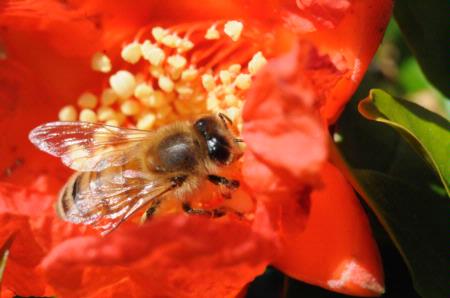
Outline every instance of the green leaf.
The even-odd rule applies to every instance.
[[[449,121],[411,102],[393,97],[381,90],[373,89],[370,93],[369,97],[360,102],[359,107],[360,113],[369,119],[381,122],[389,125],[397,129],[431,166],[435,170],[442,182],[448,195],[450,196],[450,125]]]
[[[450,20],[449,16],[450,6],[450,1],[440,0],[432,0],[428,1],[418,0],[396,0],[394,8],[394,15],[412,51],[416,57],[424,72],[428,79],[442,92],[448,97],[450,97],[450,86],[449,82],[450,74]]]
[[[450,298],[450,235],[449,231],[450,225],[450,205],[447,198],[422,187],[417,187],[382,173],[370,170],[358,170],[352,169],[352,173],[354,186],[363,197],[386,229],[403,256],[411,272],[416,289],[422,297],[431,298]]]

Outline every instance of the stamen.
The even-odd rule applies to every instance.
[[[140,60],[141,56],[141,49],[140,45],[136,42],[132,42],[134,43],[129,44],[123,48],[121,52],[121,56],[125,61],[130,63],[133,64],[137,63]]]
[[[215,25],[212,25],[207,31],[204,37],[205,37],[206,40],[213,40],[218,39],[220,38],[220,34],[218,30],[217,30]]]
[[[96,122],[97,120],[97,116],[95,112],[93,110],[89,109],[84,109],[80,111],[79,119],[80,121],[89,122]]]
[[[58,115],[58,117],[60,121],[76,121],[77,119],[77,112],[75,107],[71,105],[66,105],[68,106],[64,106],[60,111]]]
[[[112,70],[111,69],[112,67],[111,62],[108,56],[103,53],[98,52],[93,55],[93,56],[91,60],[91,68],[95,71],[101,72],[103,73],[107,73]]]
[[[266,58],[263,56],[262,52],[259,51],[254,55],[248,64],[248,69],[250,74],[255,75],[267,62]]]
[[[134,76],[129,72],[125,70],[119,70],[115,75],[111,76],[109,82],[111,87],[114,91],[119,97],[124,99],[128,98],[132,95],[133,95],[136,83]]]
[[[140,106],[138,102],[130,99],[123,102],[120,107],[121,111],[124,115],[129,116],[137,115],[140,111]]]
[[[93,109],[96,107],[97,103],[97,97],[93,94],[89,92],[85,92],[78,98],[77,103],[80,108],[84,108]]]
[[[184,24],[168,29],[159,27],[140,29],[133,42],[123,46],[120,55],[123,61],[115,67],[120,70],[109,76],[109,84],[99,95],[88,92],[81,94],[77,101],[80,112],[73,106],[66,106],[61,109],[58,116],[61,121],[72,121],[77,120],[104,123],[108,125],[133,127],[150,130],[183,118],[191,120],[206,113],[223,113],[232,119],[238,129],[242,127],[241,112],[246,91],[251,88],[252,78],[267,62],[262,52],[257,52],[259,42],[252,43],[242,37],[244,26],[242,22],[232,20],[227,22],[221,21],[213,23]],[[92,60],[92,68],[97,71],[107,72],[111,70],[111,61],[104,53],[96,53]],[[222,34],[217,28],[223,28]]]
[[[104,106],[109,106],[113,104],[117,101],[118,97],[114,90],[110,88],[106,88],[108,89],[104,89],[101,96],[101,104]]]
[[[141,50],[143,58],[151,63],[152,65],[157,66],[161,65],[165,58],[165,54],[163,50],[157,46],[150,43],[150,41],[146,40],[141,46]]]
[[[224,33],[229,36],[230,36],[233,41],[237,41],[239,38],[241,34],[243,29],[243,25],[241,22],[237,21],[229,21],[225,24],[224,29]]]

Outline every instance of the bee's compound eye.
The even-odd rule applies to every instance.
[[[222,164],[226,164],[229,161],[231,153],[230,150],[230,146],[225,138],[219,135],[214,135],[216,136],[213,136],[207,140],[208,151],[210,158],[217,162]]]

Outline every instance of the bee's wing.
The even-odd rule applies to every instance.
[[[30,132],[29,137],[30,141],[40,149],[50,154],[61,158],[62,162],[69,167],[78,171],[100,171],[109,167],[122,165],[126,163],[136,156],[136,152],[139,148],[139,142],[148,139],[152,134],[151,132],[134,129],[128,129],[105,125],[85,122],[50,122],[37,127]]]
[[[150,177],[144,178],[145,174],[138,171],[127,170],[120,174],[114,173],[109,177],[104,178],[101,183],[97,183],[101,178],[88,179],[82,176],[91,174],[91,173],[77,173],[74,177],[70,187],[66,189],[61,195],[58,202],[58,213],[66,220],[71,222],[91,225],[104,234],[108,233],[113,230],[124,221],[140,209],[145,206],[153,200],[158,200],[174,188],[168,179],[150,179]],[[99,176],[102,172],[92,173]]]

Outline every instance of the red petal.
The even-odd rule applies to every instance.
[[[292,49],[287,55],[271,60],[265,68],[259,72],[246,99],[243,114],[244,125],[243,135],[248,147],[245,153],[243,171],[245,180],[254,190],[274,184],[260,184],[261,178],[268,183],[274,176],[279,176],[278,181],[283,182],[287,189],[291,186],[304,184],[314,179],[327,155],[327,143],[326,132],[318,115],[317,108],[323,98],[322,89],[333,83],[340,74],[327,57],[318,55],[314,47],[302,43]]]
[[[390,19],[392,7],[392,0],[368,0],[366,1],[352,1],[351,6],[335,28],[328,30],[320,30],[304,37],[310,40],[319,48],[321,53],[326,53],[332,57],[333,61],[339,61],[351,71],[340,79],[339,83],[330,91],[325,104],[322,108],[321,114],[330,122],[335,121],[346,103],[358,86],[376,50],[382,39],[386,27]]]
[[[189,217],[182,215],[174,217],[158,218],[141,227],[124,227],[104,238],[92,237],[82,237],[69,240],[56,247],[44,261],[43,266],[50,282],[61,296],[84,296],[89,293],[97,295],[98,291],[107,291],[107,287],[129,280],[134,286],[134,297],[146,297],[150,295],[176,297],[233,297],[250,281],[263,271],[274,251],[274,234],[264,211],[260,209],[252,226],[237,220],[212,220],[199,217]]]
[[[384,292],[382,265],[375,241],[371,235],[371,230],[366,216],[350,186],[336,168],[328,163],[322,171],[323,188],[312,192],[309,220],[303,233],[293,233],[288,230],[282,235],[284,247],[274,264],[276,266],[287,274],[297,279],[335,291],[351,295],[368,296],[378,296]],[[285,225],[291,225],[286,220]]]

